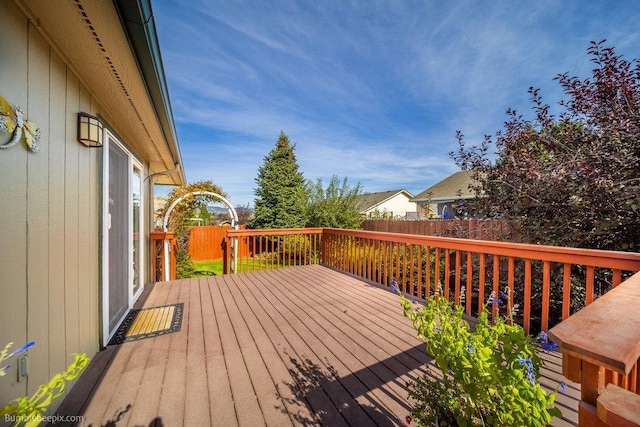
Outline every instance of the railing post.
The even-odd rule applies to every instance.
[[[151,249],[150,252],[151,256],[152,276],[151,276],[154,282],[161,281],[163,276],[163,266],[162,243],[164,240],[165,232],[152,231],[150,234],[150,245]]]
[[[170,233],[169,241],[171,250],[170,251],[170,275],[168,280],[175,280],[177,277],[177,264],[178,246],[177,241],[174,237],[173,233]]]
[[[153,274],[154,281],[165,281],[176,279],[177,263],[177,244],[173,232],[168,232],[154,231],[150,233]]]
[[[229,239],[228,235],[223,239],[222,243],[223,259],[223,274],[229,274]]]

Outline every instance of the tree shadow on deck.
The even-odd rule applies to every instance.
[[[428,364],[431,360],[425,353],[422,344],[342,377],[327,358],[320,365],[306,357],[302,360],[289,355],[288,370],[294,382],[284,382],[292,397],[278,396],[285,406],[276,408],[288,413],[294,422],[304,425],[367,425],[390,426],[405,425],[404,419],[410,412],[407,384],[428,370]],[[296,411],[303,403],[311,411]]]

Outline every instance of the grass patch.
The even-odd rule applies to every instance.
[[[192,277],[198,277],[218,275],[223,275],[223,262],[222,258],[217,260],[203,261],[193,262],[196,271]],[[238,260],[238,271],[242,272],[262,270],[267,270],[276,267],[271,261],[264,257],[257,257],[254,262],[254,258],[242,258]]]
[[[194,275],[191,277],[199,277],[217,275],[223,275],[223,259],[218,259],[220,260],[216,260],[193,262],[195,269]]]

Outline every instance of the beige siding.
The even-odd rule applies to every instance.
[[[0,346],[12,341],[16,347],[32,340],[37,343],[30,353],[30,375],[27,381],[16,383],[14,366],[0,381],[0,404],[20,395],[33,392],[36,387],[67,366],[72,360],[71,352],[85,352],[92,356],[99,348],[99,196],[100,186],[99,171],[100,149],[85,148],[76,141],[76,113],[83,110],[97,115],[101,109],[93,97],[12,2],[2,1],[0,5],[0,27],[4,30],[0,42],[0,93],[11,103],[21,106],[26,117],[38,124],[42,132],[41,149],[37,154],[29,152],[24,143],[0,152],[0,170],[3,174],[0,189],[0,326]]]
[[[2,310],[0,310],[0,347],[6,342],[13,342],[20,346],[27,338],[26,312],[27,306],[27,243],[26,239],[27,227],[25,219],[27,215],[27,153],[21,146],[0,151],[0,171],[2,171],[2,185],[0,185],[0,225],[0,280],[2,291]],[[27,95],[26,89],[27,79],[27,24],[10,2],[0,2],[0,19],[3,35],[0,39],[0,92],[9,101],[26,107]],[[10,397],[26,392],[26,383],[17,383],[6,378],[1,378],[0,401],[5,401]]]
[[[29,372],[30,377],[43,379],[49,377],[49,364],[40,362],[47,360],[49,352],[48,315],[49,311],[48,298],[49,294],[48,283],[49,264],[48,253],[48,239],[46,215],[48,211],[48,156],[50,148],[46,141],[42,141],[40,152],[27,154],[27,184],[26,188],[27,204],[27,301],[28,305],[27,322],[27,339],[38,343],[30,353],[31,362]],[[27,29],[28,43],[27,50],[28,54],[27,73],[28,87],[27,100],[25,112],[29,118],[42,126],[44,131],[45,123],[40,124],[42,118],[48,117],[49,89],[49,50],[41,36],[31,25]],[[29,393],[34,392],[36,384],[29,380]],[[18,151],[25,151],[24,145],[12,149]]]

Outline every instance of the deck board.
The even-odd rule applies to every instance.
[[[408,319],[404,318],[396,295],[380,287],[325,267],[315,265],[302,267],[157,283],[151,287],[137,309],[181,302],[185,303],[182,331],[109,347],[95,358],[104,367],[92,366],[93,376],[83,376],[59,408],[60,415],[83,415],[83,425],[104,425],[112,421],[119,425],[223,425],[228,426],[289,425],[372,426],[402,425],[409,410],[406,384],[428,371],[430,362]],[[568,393],[559,395],[557,400],[565,419],[553,420],[556,426],[577,425],[578,385],[568,384]],[[564,379],[561,374],[561,357],[556,353],[542,354],[547,363],[540,382],[552,390]]]

